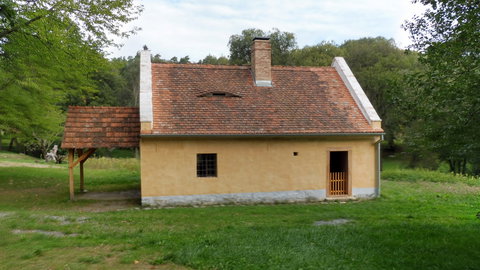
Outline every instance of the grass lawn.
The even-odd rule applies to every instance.
[[[28,163],[45,163],[43,160],[37,159],[24,154],[19,154],[11,152],[5,151],[0,150],[0,162],[9,162]]]
[[[382,180],[382,197],[374,200],[363,201],[245,206],[231,206],[196,208],[140,209],[136,202],[111,202],[88,200],[68,202],[68,173],[66,168],[0,167],[0,269],[276,269],[480,269],[480,220],[476,216],[480,209],[480,179],[425,171],[404,169],[395,165],[385,167],[384,177],[390,180]],[[106,160],[87,161],[86,188],[95,191],[110,191],[139,188],[138,165],[134,159],[118,161]],[[314,226],[315,221],[349,219],[349,224]],[[49,232],[57,235],[43,235]]]

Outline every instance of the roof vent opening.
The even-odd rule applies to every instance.
[[[241,97],[241,96],[233,94],[233,93],[217,91],[213,92],[210,92],[199,95],[197,96],[200,97]]]

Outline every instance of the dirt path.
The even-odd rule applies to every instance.
[[[75,195],[77,200],[92,200],[96,201],[95,203],[82,206],[76,209],[81,211],[90,212],[103,212],[125,210],[132,209],[140,207],[140,190],[124,190],[126,191],[106,192],[88,192]]]
[[[32,163],[16,162],[2,161],[0,163],[0,167],[23,167],[42,168],[66,168],[61,166],[55,165],[42,164]]]

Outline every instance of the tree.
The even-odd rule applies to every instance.
[[[186,64],[190,63],[190,59],[188,55],[187,56],[180,58],[181,59],[177,62],[180,64]]]
[[[244,29],[240,35],[232,35],[229,40],[230,60],[231,64],[238,65],[246,64],[250,63],[251,48],[252,42],[255,37],[270,37],[272,49],[272,65],[287,65],[288,63],[289,56],[292,50],[297,47],[294,34],[287,32],[282,32],[275,28],[268,32],[258,29],[251,28],[251,29]]]
[[[93,97],[89,105],[98,106],[126,106],[132,103],[133,99],[133,93],[132,89],[128,87],[128,83],[126,77],[123,76],[122,71],[128,65],[128,61],[125,59],[119,58],[115,58],[97,66],[97,72],[94,73],[92,78],[95,82],[98,92]]]
[[[204,58],[204,59],[199,61],[198,63],[201,64],[219,65],[228,65],[229,63],[229,59],[223,56],[217,58],[217,57],[210,55],[209,55]]]
[[[45,39],[49,32],[55,35],[61,35],[68,34],[70,28],[79,28],[78,34],[83,41],[90,47],[97,49],[105,48],[106,46],[115,45],[110,35],[126,37],[138,30],[136,28],[126,31],[122,29],[123,24],[127,23],[137,18],[143,7],[136,4],[131,0],[92,1],[88,0],[50,0],[20,1],[4,0],[0,5],[0,40],[4,43],[12,42],[12,35],[18,33],[28,36]],[[64,31],[59,31],[58,25],[64,27]],[[47,30],[38,32],[40,28]]]
[[[340,46],[344,53],[345,58],[350,67],[375,108],[382,119],[382,125],[386,133],[386,139],[391,149],[395,148],[395,141],[401,132],[401,127],[403,122],[402,115],[397,112],[398,97],[401,96],[407,87],[405,84],[405,76],[414,70],[419,68],[416,53],[407,53],[403,50],[398,48],[393,39],[387,39],[383,37],[377,37],[375,38],[363,38],[356,40],[349,40]]]
[[[113,45],[112,36],[127,36],[137,30],[123,31],[122,25],[135,19],[143,7],[134,4],[132,0],[93,1],[85,0],[53,0],[19,1],[3,0],[0,5],[0,131],[21,139],[25,142],[36,142],[39,148],[46,145],[45,141],[51,141],[52,136],[58,139],[58,131],[64,118],[63,112],[68,105],[89,105],[98,97],[99,89],[98,81],[105,81],[105,68],[108,64],[103,51],[106,46]]]
[[[327,66],[331,65],[334,57],[344,55],[344,50],[332,42],[325,42],[325,41],[313,46],[306,46],[301,49],[297,49],[293,50],[290,56],[289,64],[295,66]]]
[[[122,67],[120,71],[121,76],[125,79],[126,83],[126,89],[130,91],[131,98],[125,98],[123,106],[139,106],[139,85],[140,77],[139,79],[140,73],[140,58],[138,52],[135,57],[128,57],[125,66]]]
[[[439,155],[441,159],[449,163],[451,171],[457,173],[467,173],[467,163],[472,163],[477,175],[480,162],[480,141],[478,137],[480,132],[480,1],[428,0],[414,1],[430,6],[421,16],[415,16],[412,20],[405,23],[404,28],[410,33],[413,43],[412,48],[420,51],[420,60],[425,69],[411,77],[410,86],[414,89],[414,93],[408,96],[406,104],[415,109],[410,109],[413,113],[408,115],[414,122],[408,132],[413,133],[411,142],[413,147],[428,149]]]

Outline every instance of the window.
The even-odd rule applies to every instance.
[[[210,154],[197,154],[197,177],[216,177],[217,175],[217,154],[213,153],[208,153]]]

